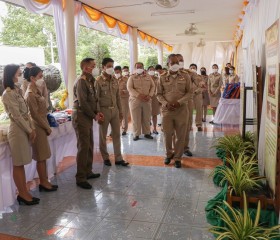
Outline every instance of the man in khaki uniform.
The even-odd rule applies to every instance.
[[[134,136],[133,140],[135,141],[139,140],[139,137],[141,133],[141,129],[145,138],[150,139],[154,139],[150,134],[150,129],[151,107],[151,99],[154,94],[155,88],[154,83],[152,79],[149,75],[144,74],[144,67],[143,63],[139,62],[135,64],[136,74],[134,74],[128,79],[127,86],[130,95],[129,102],[129,108],[130,108],[133,125],[133,132]]]
[[[164,163],[167,165],[174,159],[176,168],[181,168],[181,160],[184,150],[184,145],[186,133],[187,129],[188,109],[187,105],[189,102],[191,91],[191,81],[190,77],[187,73],[180,71],[179,61],[175,54],[168,55],[168,61],[169,71],[161,75],[157,87],[157,97],[159,101],[162,105],[162,122],[163,130],[165,138],[166,156]],[[176,139],[173,153],[172,149],[172,139],[175,131]]]
[[[122,157],[121,151],[120,132],[120,120],[123,117],[119,92],[118,80],[113,76],[114,72],[113,66],[114,62],[112,58],[103,58],[102,64],[103,70],[101,74],[97,79],[95,85],[97,98],[98,98],[97,108],[104,116],[104,121],[100,122],[99,131],[99,142],[100,150],[102,157],[104,161],[104,165],[111,166],[111,163],[109,159],[109,154],[107,150],[106,138],[109,125],[111,125],[112,137],[114,151],[115,157],[115,164],[118,165],[126,166],[130,163],[124,161]]]
[[[123,118],[121,122],[121,126],[123,131],[122,134],[123,136],[127,134],[128,126],[129,105],[129,93],[127,89],[127,84],[128,78],[122,75],[122,70],[120,66],[116,66],[114,69],[116,79],[118,80],[119,90],[121,105],[123,114]]]
[[[128,78],[130,77],[129,67],[128,66],[124,66],[122,69],[122,75]]]
[[[80,66],[82,71],[82,75],[77,79],[74,85],[74,100],[72,118],[72,123],[76,133],[77,139],[77,145],[78,149],[77,156],[77,163],[76,184],[80,187],[86,189],[91,189],[92,187],[87,181],[87,179],[96,178],[100,176],[100,174],[95,174],[92,172],[93,150],[93,133],[92,131],[93,119],[100,121],[104,120],[104,116],[97,111],[97,100],[94,87],[94,82],[95,80],[92,75],[92,71],[96,64],[93,58],[86,58],[82,60]]]
[[[205,85],[201,76],[202,75],[197,74],[197,66],[196,64],[192,64],[190,65],[190,69],[192,72],[193,76],[192,80],[193,78],[192,84],[193,82],[193,98],[194,108],[196,111],[196,113],[195,122],[198,129],[198,131],[202,131],[202,110],[203,98],[202,96],[203,88],[205,88]]]

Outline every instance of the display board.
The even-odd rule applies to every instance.
[[[277,165],[278,143],[278,130],[279,122],[278,124],[279,102],[279,21],[276,21],[271,27],[266,30],[265,37],[266,61],[266,79],[267,83],[266,86],[265,93],[267,97],[267,111],[265,123],[265,172],[266,178],[270,187],[274,194],[276,193],[276,175]]]

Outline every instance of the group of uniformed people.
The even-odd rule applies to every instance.
[[[104,58],[102,62],[102,72],[95,80],[94,76],[96,72],[96,61],[92,58],[85,58],[81,63],[82,75],[76,80],[74,88],[74,103],[72,121],[76,132],[78,143],[76,184],[82,188],[89,189],[93,188],[86,180],[101,176],[92,172],[93,143],[92,122],[94,118],[99,124],[99,138],[100,150],[105,166],[112,166],[107,149],[106,138],[110,124],[116,165],[126,166],[130,164],[124,160],[121,153],[121,145],[120,136],[127,135],[129,112],[131,116],[134,142],[139,140],[142,133],[146,139],[153,139],[152,133],[157,134],[157,116],[161,113],[166,153],[164,162],[167,166],[173,158],[175,168],[180,168],[182,155],[192,156],[189,146],[189,136],[192,128],[193,110],[196,110],[195,122],[198,131],[202,131],[202,122],[206,122],[207,107],[210,103],[215,112],[221,94],[220,90],[223,84],[223,77],[218,71],[218,65],[214,64],[212,68],[213,72],[208,77],[204,66],[200,70],[201,75],[197,73],[197,64],[191,64],[188,70],[184,68],[184,60],[181,54],[170,54],[167,61],[168,70],[164,70],[160,65],[148,67],[145,71],[143,63],[137,62],[134,67],[136,72],[130,76],[128,67],[115,66],[112,58]],[[151,132],[150,124],[154,128]]]

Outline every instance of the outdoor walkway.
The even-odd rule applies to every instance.
[[[41,198],[40,204],[35,206],[18,206],[16,203],[13,207],[14,212],[4,214],[0,220],[0,232],[29,239],[39,239],[108,240],[158,239],[163,240],[187,240],[214,239],[207,230],[209,226],[206,222],[204,208],[207,201],[218,193],[219,189],[214,186],[209,175],[213,167],[221,162],[215,157],[215,151],[210,147],[215,138],[236,132],[238,129],[228,129],[205,124],[203,132],[196,132],[195,126],[191,139],[191,148],[194,154],[193,158],[183,158],[183,168],[175,169],[172,165],[167,167],[163,165],[164,150],[162,133],[151,140],[142,139],[134,143],[131,134],[122,137],[122,146],[125,160],[131,163],[130,168],[118,167],[104,167],[97,149],[93,171],[102,173],[101,179],[90,180],[93,186],[93,190],[83,190],[75,186],[75,174],[76,168],[74,158],[67,158],[67,163],[60,167],[60,173],[52,180],[59,185],[59,191],[50,193],[39,193],[38,188],[32,189],[32,194]],[[112,145],[109,139],[108,144],[111,153]],[[17,238],[5,238],[0,235],[0,239],[19,239]]]

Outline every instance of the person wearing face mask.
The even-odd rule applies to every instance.
[[[27,189],[26,185],[26,181],[25,170],[24,165],[30,164],[32,160],[30,148],[30,143],[35,141],[36,134],[35,130],[28,113],[28,107],[21,93],[22,93],[17,84],[18,79],[21,74],[20,66],[13,64],[9,64],[5,66],[3,74],[3,86],[5,90],[2,95],[2,99],[6,113],[9,115],[10,120],[10,124],[8,132],[8,140],[10,148],[12,160],[13,168],[13,177],[17,190],[18,194],[17,199],[19,204],[23,203],[27,205],[34,205],[39,203],[40,199],[38,198],[34,198]]]
[[[76,133],[77,141],[77,146],[78,150],[76,159],[77,163],[76,184],[80,187],[84,189],[91,189],[92,185],[86,180],[100,177],[100,174],[92,173],[93,153],[93,119],[99,122],[104,121],[104,115],[97,110],[97,99],[94,84],[95,80],[93,76],[93,71],[96,66],[95,60],[92,58],[86,58],[81,61],[80,67],[82,71],[82,75],[78,77],[75,82],[73,90],[74,94],[74,99],[72,117],[72,123]]]
[[[158,63],[155,67],[155,71],[157,76],[160,77],[160,75],[164,73],[164,71],[161,65],[159,64]]]
[[[35,127],[36,135],[35,141],[32,144],[32,157],[37,163],[37,170],[40,180],[39,191],[44,191],[49,192],[56,191],[58,187],[57,185],[52,185],[48,180],[47,173],[46,160],[51,157],[51,152],[47,137],[51,134],[52,131],[49,125],[47,118],[47,110],[45,106],[46,102],[44,97],[41,92],[37,87],[36,82],[43,77],[43,72],[40,68],[36,66],[25,70],[28,72],[28,76],[27,80],[29,83],[25,96],[25,98],[29,108],[32,121]]]
[[[113,59],[109,58],[104,58],[102,62],[102,67],[103,67],[101,75],[97,79],[95,84],[97,99],[98,99],[97,108],[104,116],[104,120],[99,126],[99,142],[100,150],[105,166],[112,166],[111,162],[109,158],[109,154],[107,148],[106,138],[108,129],[110,123],[112,134],[112,138],[116,165],[127,166],[129,163],[123,160],[121,152],[120,129],[120,120],[122,120],[123,116],[119,90],[118,81],[114,75],[114,69],[113,67],[114,63]]]
[[[204,88],[202,93],[203,101],[202,105],[203,117],[202,122],[206,122],[206,119],[208,107],[210,104],[210,102],[208,90],[208,77],[206,72],[206,68],[204,67],[203,66],[200,70],[201,76],[204,83],[205,88]]]
[[[203,99],[202,97],[202,93],[205,88],[205,86],[204,82],[202,78],[198,73],[197,75],[197,65],[193,63],[193,64],[190,65],[190,70],[192,71],[193,75],[193,79],[192,83],[193,89],[193,98],[194,108],[196,111],[196,113],[195,122],[198,129],[198,131],[202,131],[202,103]]]
[[[237,83],[239,82],[239,78],[237,74],[235,74],[235,67],[233,66],[231,66],[229,70],[229,74],[230,74],[228,79],[228,83],[232,84],[233,83]]]
[[[213,64],[212,67],[213,73],[210,74],[208,78],[208,89],[210,100],[210,104],[213,109],[213,116],[214,118],[215,114],[221,95],[221,88],[223,84],[223,80],[221,75],[222,74],[218,73],[218,66],[217,64]],[[211,124],[215,123],[212,121],[210,121]]]
[[[157,97],[159,101],[162,105],[162,125],[165,138],[166,156],[164,162],[166,165],[170,164],[171,160],[174,159],[176,168],[181,168],[181,159],[184,152],[185,138],[188,125],[188,114],[189,114],[187,105],[191,96],[191,78],[187,72],[180,71],[180,67],[178,57],[174,54],[170,54],[168,57],[168,63],[169,71],[161,75],[161,76],[157,85]],[[173,153],[173,147],[172,145],[174,132],[176,134],[176,138]]]
[[[130,77],[129,68],[128,66],[124,66],[122,69],[123,76],[127,77],[128,79]]]
[[[24,77],[22,84],[20,88],[21,88],[23,96],[24,96],[29,84],[29,82],[27,80],[28,76],[29,77],[27,72],[23,71],[23,79]],[[29,69],[36,66],[36,64],[32,62],[27,62],[25,66],[25,70],[27,68]]]
[[[116,66],[114,69],[116,79],[118,80],[119,90],[121,104],[123,115],[123,119],[121,120],[122,134],[123,136],[127,134],[128,126],[129,105],[129,93],[127,89],[127,83],[128,79],[127,77],[122,75],[122,70],[120,66]]]
[[[135,141],[139,140],[139,136],[143,133],[145,138],[149,139],[153,139],[150,133],[151,106],[151,99],[154,95],[155,89],[154,81],[152,79],[149,75],[144,74],[144,65],[140,62],[136,62],[135,67],[136,73],[131,76],[128,80],[127,84],[127,88],[130,94],[129,103],[131,114],[133,126],[133,132],[134,136],[133,140]]]
[[[152,104],[151,102],[152,110],[152,114],[153,132],[154,134],[158,134],[157,129],[157,117],[160,113],[160,105],[155,93],[154,94],[152,98]],[[153,66],[149,66],[151,67],[148,67],[148,75],[151,76],[151,77],[154,82],[155,86],[157,86],[157,84],[159,77],[155,75],[155,68]]]

